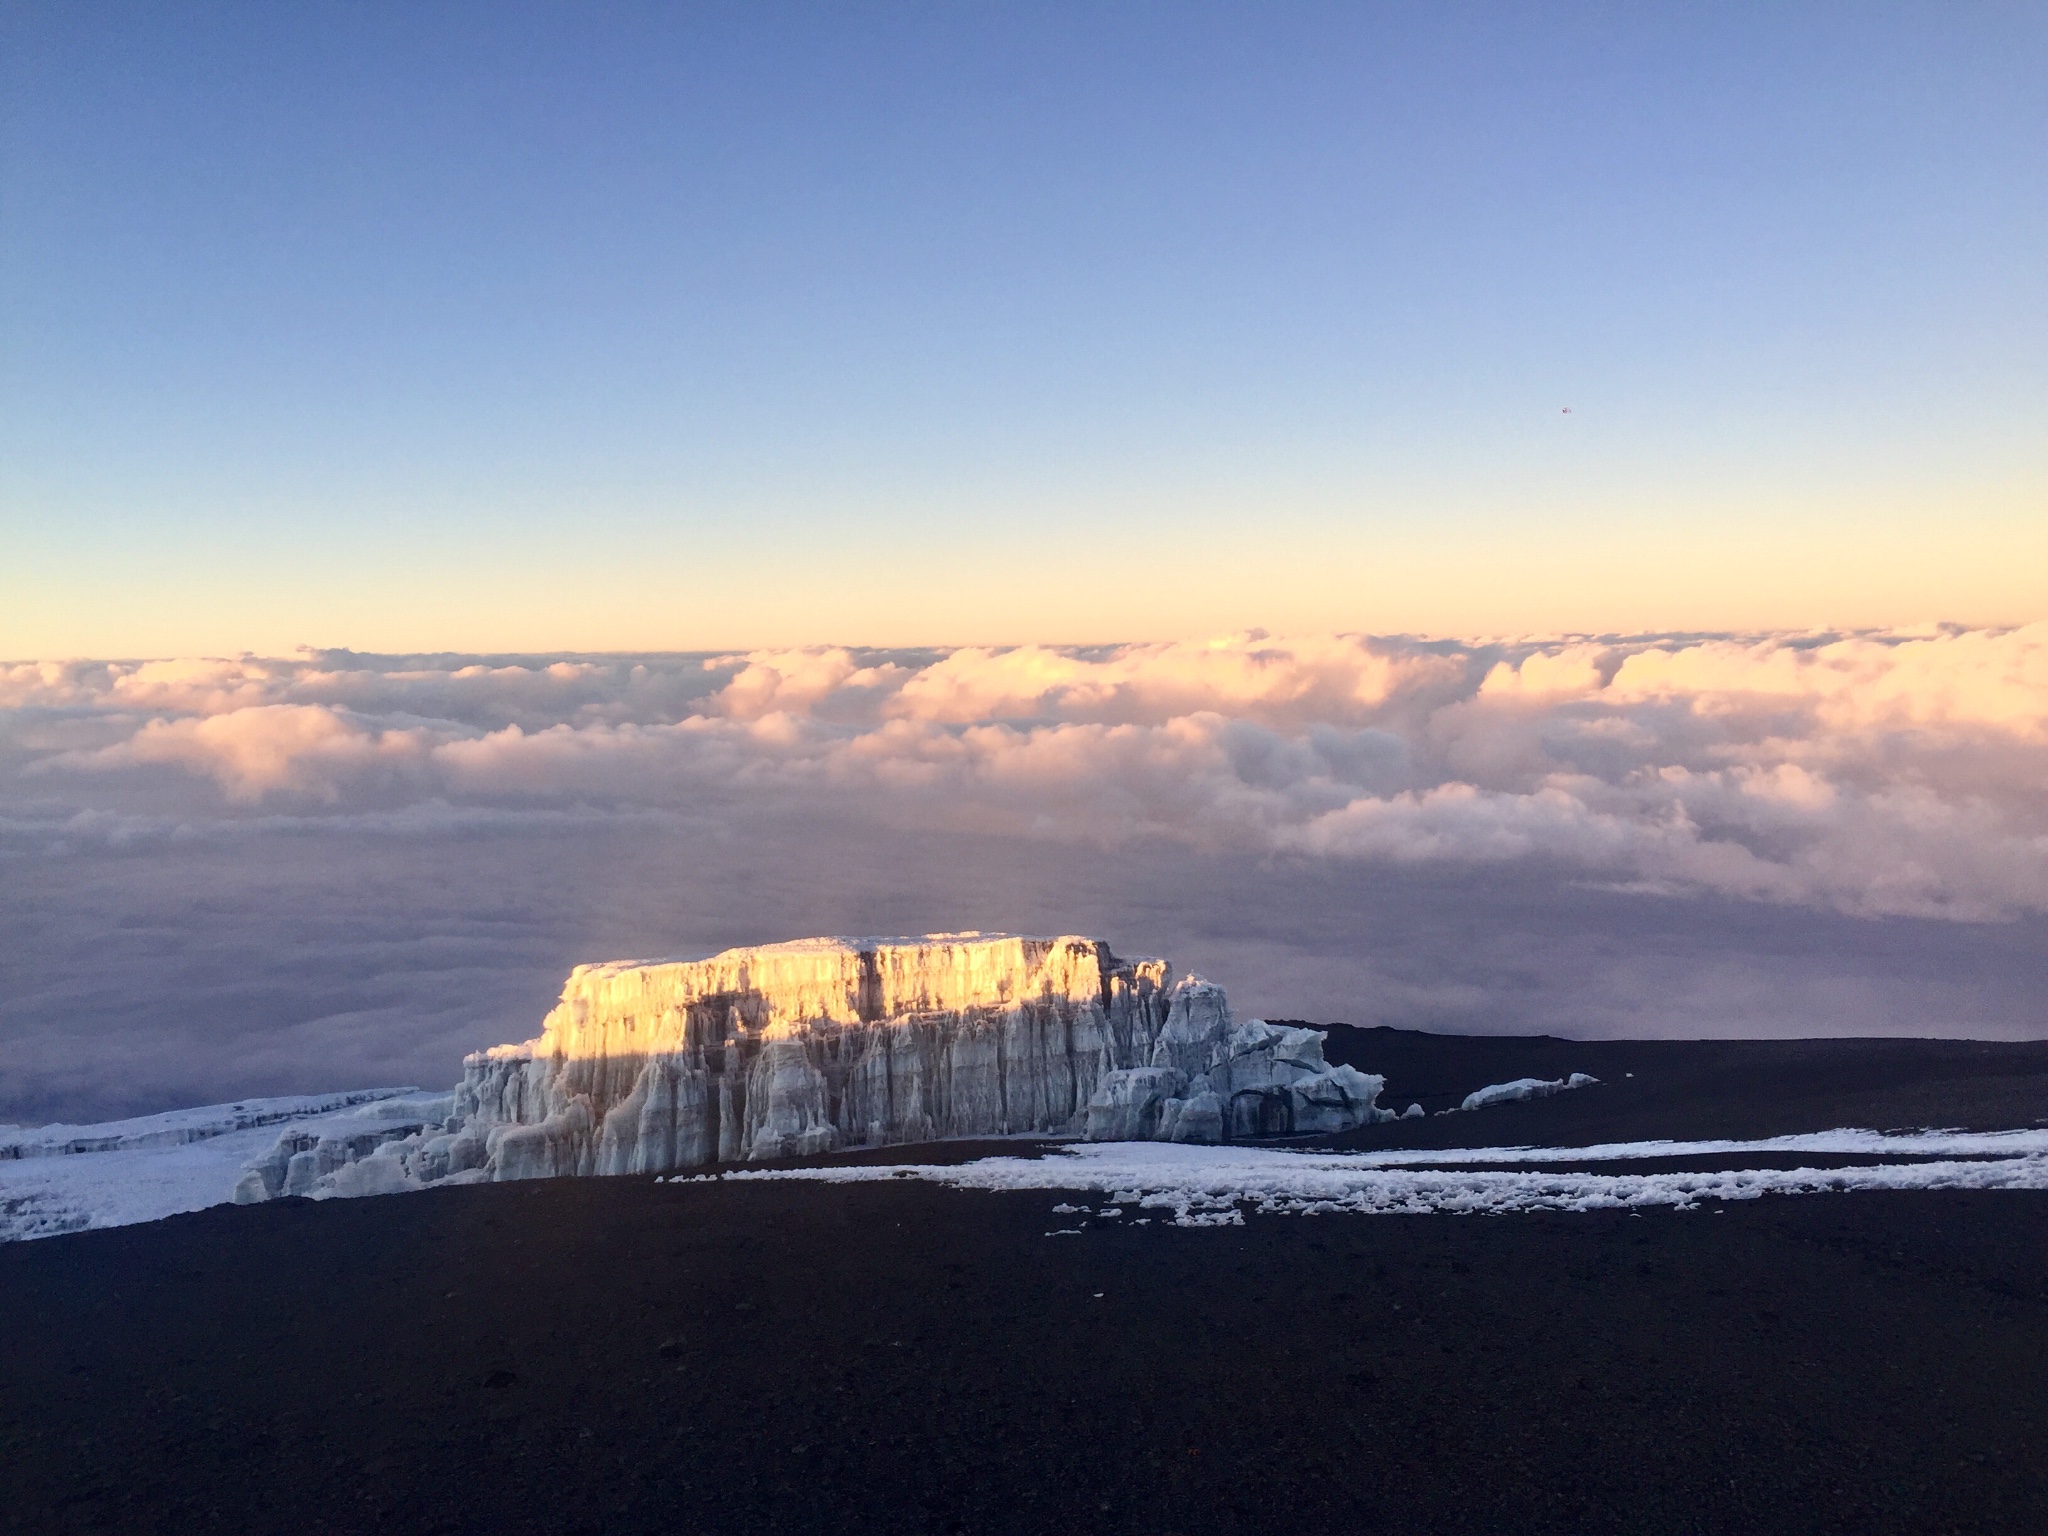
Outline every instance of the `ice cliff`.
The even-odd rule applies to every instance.
[[[469,1056],[446,1119],[437,1127],[348,1141],[286,1135],[269,1156],[249,1165],[235,1198],[251,1202],[289,1193],[374,1193],[447,1180],[668,1172],[707,1165],[939,1139],[1032,1133],[1114,1140],[1209,1142],[1349,1129],[1392,1114],[1375,1106],[1383,1079],[1324,1063],[1321,1032],[1232,1021],[1222,989],[1156,959],[1120,959],[1099,939],[963,933],[896,939],[823,938],[728,951],[701,961],[612,962],[576,968],[538,1038]]]

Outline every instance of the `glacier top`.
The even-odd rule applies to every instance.
[[[1117,957],[1104,940],[1078,935],[1039,937],[972,931],[889,938],[816,937],[727,950],[700,960],[621,960],[576,966],[539,1038],[481,1053],[487,1058],[522,1059],[536,1056],[597,1057],[678,1048],[689,1033],[691,1009],[709,1008],[700,1026],[722,1031],[728,1014],[752,1040],[780,1038],[819,1026],[868,1024],[919,1014],[1049,1003],[1116,1009],[1116,998],[1164,994],[1172,985],[1172,968],[1162,959]]]
[[[699,953],[585,963],[574,968],[575,972],[703,963],[745,956],[788,956],[873,953],[877,950],[991,946],[1011,943],[1052,945],[1072,941],[1098,944],[1104,941],[1077,935],[1031,934],[1007,931],[963,930],[920,934],[851,936],[819,936],[736,947],[708,954]],[[1154,957],[1130,956],[1130,961],[1141,962]]]

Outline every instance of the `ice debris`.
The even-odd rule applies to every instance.
[[[1486,1086],[1467,1095],[1459,1107],[1466,1112],[1505,1103],[1552,1096],[1561,1092],[1597,1084],[1599,1080],[1591,1075],[1576,1072],[1563,1079],[1551,1080],[1527,1078]]]
[[[395,1099],[375,1106],[375,1113],[357,1117],[363,1122],[288,1129],[266,1154],[246,1164],[231,1194],[235,1203],[250,1204],[281,1196],[365,1195],[404,1192],[437,1181],[473,1182],[482,1162],[480,1139],[451,1132],[454,1093]]]

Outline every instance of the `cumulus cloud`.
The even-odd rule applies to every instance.
[[[195,717],[150,719],[127,740],[87,754],[82,761],[100,767],[169,763],[214,778],[233,801],[254,802],[281,790],[329,801],[339,800],[342,785],[417,766],[429,744],[425,731],[367,727],[343,711],[316,705],[258,704]]]
[[[153,774],[210,782],[225,817],[348,815],[409,805],[695,813],[725,805],[821,807],[891,824],[1112,844],[1151,838],[1242,854],[1457,868],[1539,863],[1624,889],[1705,893],[1853,912],[1988,919],[2048,910],[2048,624],[2018,629],[1457,643],[1363,636],[1236,636],[1207,643],[886,652],[828,648],[723,655],[529,658],[379,658],[319,651],[292,658],[31,664],[0,668],[0,698],[19,787],[84,794],[116,779],[140,795]]]

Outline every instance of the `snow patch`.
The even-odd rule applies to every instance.
[[[1701,1201],[1866,1190],[1976,1189],[2048,1190],[2048,1132],[1886,1134],[1845,1130],[1748,1142],[1646,1142],[1573,1149],[1463,1149],[1446,1153],[1335,1154],[1155,1143],[1110,1143],[1073,1146],[1035,1161],[996,1157],[962,1165],[746,1170],[703,1176],[708,1179],[791,1179],[853,1184],[909,1174],[955,1188],[992,1191],[1088,1191],[1165,1215],[1177,1226],[1241,1225],[1246,1210],[1267,1214],[1583,1211],[1659,1206],[1692,1209]],[[1700,1154],[1799,1152],[1881,1153],[1925,1159],[1829,1169],[1808,1168],[1662,1173],[1503,1170],[1471,1166],[1488,1162],[1623,1161]]]

